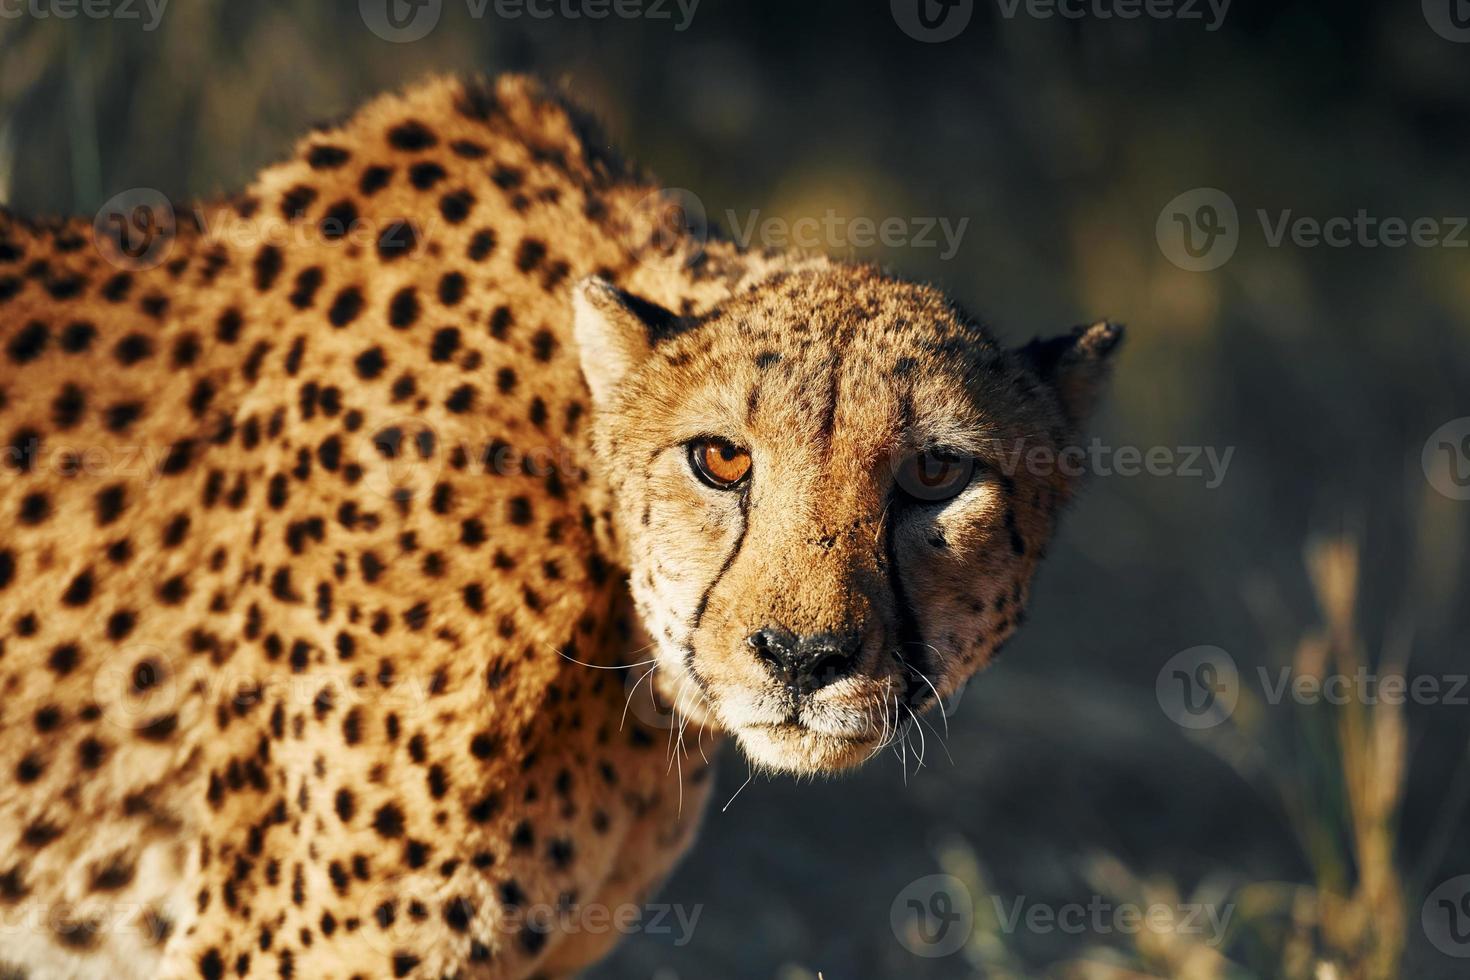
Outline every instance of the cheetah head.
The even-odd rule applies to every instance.
[[[733,734],[755,764],[791,772],[835,771],[859,763],[984,666],[1022,619],[1028,585],[1079,472],[1066,455],[1097,396],[1122,330],[1106,323],[1009,351],[932,288],[895,280],[868,266],[822,264],[774,276],[701,317],[684,319],[593,278],[574,290],[575,330],[595,411],[596,462],[611,487],[634,599],[656,648],[656,675],[684,713]]]

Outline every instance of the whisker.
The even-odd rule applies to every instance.
[[[754,769],[748,769],[748,775],[747,779],[737,790],[727,803],[722,807],[721,812],[726,812],[734,801],[740,794],[750,783],[754,778]]]
[[[949,734],[949,730],[947,716],[943,709],[942,700],[937,689],[933,683],[925,674],[903,660],[900,655],[900,661],[910,670],[920,677],[927,684],[934,695],[936,705],[939,705],[941,709],[941,715],[944,721],[945,729],[945,737],[947,738]]]
[[[623,730],[632,698],[636,695],[638,688],[642,684],[644,680],[652,676],[657,667],[656,662],[652,668],[638,679],[628,694],[620,721],[619,732]]]

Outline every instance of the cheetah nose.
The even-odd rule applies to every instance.
[[[775,677],[799,694],[807,694],[840,680],[851,673],[858,659],[856,655],[861,646],[861,635],[854,633],[843,634],[829,633],[799,636],[778,628],[765,628],[750,634],[745,640]]]

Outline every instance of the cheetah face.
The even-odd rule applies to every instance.
[[[612,490],[634,598],[655,645],[660,686],[689,716],[730,731],[757,765],[793,772],[831,771],[858,764],[986,664],[1021,620],[1029,582],[1071,487],[1075,467],[1039,465],[1075,442],[1121,332],[1106,323],[1009,352],[933,290],[887,278],[869,267],[824,265],[774,277],[697,320],[682,320],[595,279],[580,284],[575,294],[576,332],[597,415],[597,463]]]

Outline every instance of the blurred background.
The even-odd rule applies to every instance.
[[[1071,2],[1072,19],[1025,0],[805,0],[644,0],[641,17],[587,18],[585,0],[545,0],[546,18],[469,0],[398,3],[398,14],[437,18],[416,40],[382,19],[384,1],[228,0],[114,1],[112,17],[60,16],[69,0],[0,0],[0,201],[28,212],[89,214],[114,194],[143,185],[180,200],[227,193],[282,156],[311,123],[343,116],[369,95],[437,72],[527,70],[568,82],[626,151],[670,185],[694,191],[711,218],[758,244],[801,216],[825,222],[816,247],[938,283],[1013,343],[1106,315],[1131,328],[1112,398],[1094,430],[1105,453],[1040,577],[1028,625],[998,663],[926,726],[924,759],[891,753],[841,781],[751,781],[740,757],[727,753],[702,841],[661,894],[697,919],[692,929],[634,934],[594,975],[618,978],[1370,978],[1470,977],[1470,688],[1470,589],[1470,229],[1470,77],[1470,3],[1310,2]],[[1174,454],[1155,474],[1118,474],[1128,447]],[[1382,221],[1432,219],[1417,242],[1393,246]],[[1316,242],[1299,219],[1354,221],[1346,237]],[[886,243],[871,244],[855,219],[898,219]],[[1290,694],[1331,677],[1352,679],[1332,699]],[[1418,697],[1376,696],[1400,674]],[[1153,928],[1128,918],[1126,908],[1156,913]]]

